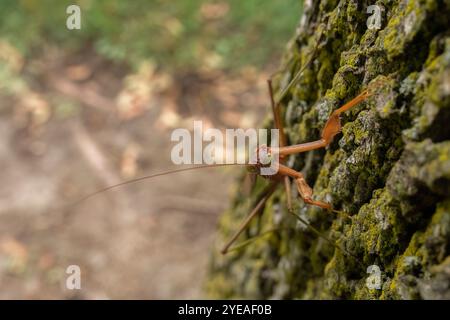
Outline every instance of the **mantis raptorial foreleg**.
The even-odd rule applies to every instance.
[[[271,152],[279,154],[278,176],[283,178],[286,191],[289,212],[292,212],[292,203],[290,191],[290,183],[289,178],[293,178],[296,184],[297,188],[299,194],[306,204],[317,206],[324,209],[336,211],[332,209],[331,204],[313,199],[313,190],[307,183],[302,173],[286,166],[283,163],[286,156],[313,150],[325,147],[331,143],[336,135],[341,131],[340,114],[359,104],[367,98],[370,94],[368,90],[364,91],[331,114],[322,131],[321,139],[311,142],[289,146],[286,147],[287,139],[284,133],[284,129],[278,106],[274,101],[271,81],[268,81],[270,98],[271,98],[275,127],[280,130],[280,148],[272,148]],[[275,189],[277,182],[272,182],[270,193],[266,194],[243,222],[238,230],[223,248],[222,253],[226,253],[230,247],[238,237],[247,227],[251,221],[259,212]]]

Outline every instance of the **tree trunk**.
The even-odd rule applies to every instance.
[[[296,212],[343,250],[337,248],[297,221],[286,209],[286,192],[281,186],[271,198],[262,213],[238,240],[242,241],[270,229],[277,229],[242,249],[223,256],[216,251],[212,256],[207,292],[213,298],[388,299],[450,298],[450,41],[449,30],[450,2],[431,0],[369,1],[343,0],[313,1],[305,1],[304,14],[283,62],[283,71],[274,78],[279,93],[310,56],[322,32],[314,60],[283,102],[281,108],[290,144],[317,140],[330,113],[358,94],[374,79],[384,76],[384,85],[366,101],[341,115],[343,130],[327,148],[292,156],[287,164],[303,173],[314,190],[314,199],[332,203],[333,207],[343,212],[338,214],[304,204],[296,192],[293,197]],[[251,192],[245,193],[244,174],[237,185],[232,206],[223,216],[220,223],[218,245],[223,243],[237,228],[266,182],[261,177]],[[376,4],[381,10],[381,25],[373,27],[376,11],[366,12],[370,4]],[[266,128],[273,124],[268,120]]]

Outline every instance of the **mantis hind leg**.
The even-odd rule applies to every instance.
[[[227,242],[224,246],[221,251],[222,254],[226,254],[230,249],[233,244],[241,234],[248,226],[253,219],[255,217],[261,212],[264,207],[266,202],[274,192],[279,182],[272,182],[263,192],[257,204],[247,217],[243,221],[238,229],[233,235]]]
[[[246,220],[247,222],[248,218],[244,221],[243,226],[241,227],[236,234],[223,249],[222,252],[224,254],[231,251],[241,250],[254,242],[274,233],[275,232],[279,232],[285,230],[295,230],[291,227],[279,227],[270,229],[260,233],[259,235],[252,237],[237,244],[231,247],[231,244],[235,241],[237,237],[244,229],[247,225]],[[289,178],[285,176],[285,186],[288,192],[287,199],[287,209],[289,213],[293,215],[296,219],[304,225],[315,234],[329,243],[334,247],[339,250],[350,256],[355,257],[348,252],[342,247],[337,244],[299,215],[293,209],[290,197],[290,189]],[[307,197],[304,202],[321,207],[332,207],[328,204],[323,202],[313,200]],[[300,178],[297,179],[296,178],[297,186],[300,184],[303,190],[312,189],[305,182],[306,186],[301,182],[297,182],[300,181]],[[271,194],[268,193],[266,196],[262,197],[259,203],[262,201],[266,201]],[[256,213],[258,205],[252,212]],[[251,217],[252,213],[251,214],[247,217]]]

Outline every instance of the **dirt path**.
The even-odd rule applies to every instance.
[[[131,117],[125,120],[117,107],[119,94],[124,92],[130,78],[124,78],[125,71],[112,68],[95,58],[87,67],[90,74],[86,79],[74,80],[75,69],[69,68],[77,62],[72,57],[53,60],[52,64],[42,61],[37,61],[47,68],[31,75],[35,80],[29,87],[44,101],[51,113],[50,119],[41,124],[34,123],[36,115],[43,114],[25,108],[23,99],[1,95],[0,104],[7,107],[0,110],[0,166],[2,173],[0,190],[0,298],[147,298],[200,298],[209,255],[213,243],[216,224],[219,215],[227,206],[233,176],[240,169],[210,169],[200,172],[190,172],[164,177],[118,189],[89,200],[74,208],[55,209],[97,189],[133,177],[164,170],[173,167],[170,161],[170,134],[174,116],[179,121],[193,115],[184,110],[179,101],[190,101],[189,107],[198,104],[193,95],[184,98],[169,88],[145,98],[143,110],[125,110]],[[243,85],[230,81],[224,90],[222,85],[216,88],[222,94],[202,101],[204,108],[225,97],[231,105],[240,106],[242,101],[251,102],[253,110],[264,107],[265,93],[258,82],[237,97],[222,91]],[[82,272],[82,290],[69,290],[65,289],[66,267],[73,264],[79,265]],[[223,121],[232,123],[243,116],[242,110],[220,108]],[[72,79],[63,71],[72,70]],[[178,100],[172,101],[176,93]]]

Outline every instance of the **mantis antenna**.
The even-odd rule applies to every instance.
[[[281,92],[279,96],[276,100],[275,104],[279,104],[290,90],[291,90],[292,86],[299,80],[303,73],[309,66],[312,62],[313,60],[314,62],[315,55],[319,46],[323,33],[323,29],[322,29],[318,37],[318,39],[313,49],[309,59],[301,68],[295,75],[289,83]]]
[[[199,169],[215,167],[234,166],[249,166],[246,164],[212,164],[210,165],[203,165],[192,167],[169,170],[149,175],[144,176],[129,180],[113,185],[100,189],[84,196],[73,203],[69,206],[76,206],[85,201],[100,194],[113,189],[126,185],[135,183],[154,178],[167,175],[186,171],[190,171]]]

